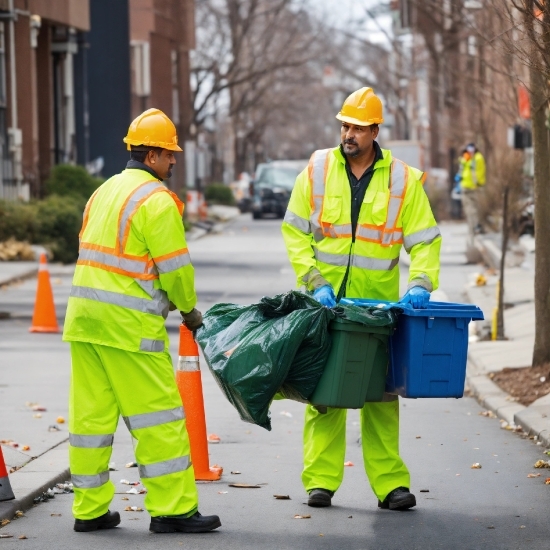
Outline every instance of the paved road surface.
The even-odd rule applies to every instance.
[[[241,422],[207,371],[203,371],[208,429],[221,437],[221,444],[210,446],[211,462],[221,464],[226,471],[221,482],[199,485],[202,514],[219,513],[223,526],[218,532],[201,535],[150,535],[147,512],[122,512],[125,505],[142,505],[142,496],[125,495],[128,486],[117,483],[124,478],[137,481],[137,470],[123,468],[133,458],[130,438],[124,426],[117,432],[113,457],[117,471],[110,474],[119,489],[111,508],[121,511],[123,522],[117,530],[78,535],[72,531],[71,495],[61,495],[28,511],[26,515],[0,530],[15,537],[0,541],[0,549],[154,549],[163,548],[220,549],[398,549],[508,549],[550,549],[548,522],[550,487],[544,485],[543,477],[527,479],[535,461],[543,457],[540,447],[500,428],[498,420],[479,416],[480,408],[473,399],[449,400],[402,400],[402,453],[412,473],[412,489],[417,494],[418,508],[407,512],[379,511],[362,467],[357,411],[349,411],[347,459],[355,465],[346,469],[345,480],[329,509],[309,509],[300,479],[303,404],[287,401],[277,402],[272,406],[273,428],[271,432]],[[34,284],[31,280],[0,296],[0,302],[20,314],[20,319],[0,322],[0,349],[3,377],[9,386],[10,403],[0,403],[3,433],[12,428],[5,425],[6,413],[15,414],[29,426],[28,437],[45,448],[63,434],[50,434],[44,428],[57,413],[66,414],[68,351],[57,336],[27,334]],[[221,235],[210,236],[191,244],[191,253],[196,267],[200,306],[204,310],[221,300],[246,304],[290,288],[294,282],[276,220],[253,221],[244,214]],[[460,301],[467,274],[476,269],[465,266],[462,251],[465,233],[462,225],[445,225],[441,288],[451,301]],[[62,272],[53,276],[57,302],[61,310],[71,279]],[[23,404],[29,399],[48,405],[47,418],[35,420]],[[230,482],[264,483],[260,489],[228,488]],[[174,357],[178,317],[172,314],[169,321]],[[274,500],[273,494],[289,494],[292,500]],[[294,514],[311,514],[311,519],[294,519]],[[478,461],[483,469],[470,469]],[[29,540],[16,539],[23,533]],[[20,433],[10,436],[22,440]]]

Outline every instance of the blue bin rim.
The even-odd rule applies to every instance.
[[[368,306],[385,306],[389,309],[399,309],[404,315],[416,317],[443,317],[466,318],[473,320],[484,320],[484,315],[481,309],[477,306],[473,304],[468,304],[430,301],[427,309],[414,309],[411,304],[406,304],[381,300],[354,298],[342,298],[340,302],[345,305]]]

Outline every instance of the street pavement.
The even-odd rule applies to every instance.
[[[210,461],[225,468],[221,482],[199,484],[200,510],[203,514],[219,513],[223,525],[217,532],[200,535],[150,535],[147,512],[123,512],[126,506],[143,507],[143,496],[125,493],[131,488],[120,480],[138,481],[137,469],[124,466],[133,460],[132,441],[123,424],[115,436],[112,478],[118,488],[111,509],[121,511],[122,525],[115,530],[78,535],[72,531],[71,495],[62,495],[32,508],[0,530],[14,538],[0,539],[1,548],[70,549],[86,546],[90,549],[132,548],[285,549],[484,549],[549,549],[548,510],[550,503],[550,486],[544,485],[545,470],[534,470],[534,462],[545,457],[542,446],[501,428],[499,420],[480,415],[482,408],[474,398],[401,400],[401,452],[411,471],[412,491],[417,495],[418,507],[408,512],[379,511],[362,467],[358,411],[348,412],[346,460],[352,463],[330,509],[308,508],[301,482],[303,404],[290,401],[273,402],[271,432],[242,422],[218,388],[203,361],[203,380],[208,431],[220,436],[220,444],[210,445]],[[12,312],[11,317],[0,322],[0,360],[3,374],[0,386],[0,437],[32,446],[28,454],[8,448],[11,461],[25,462],[30,455],[39,457],[10,476],[15,491],[64,471],[68,467],[66,454],[67,424],[56,424],[57,416],[67,417],[69,354],[59,335],[28,334],[36,282],[29,280],[0,290],[0,309]],[[250,215],[242,215],[221,233],[189,243],[196,274],[200,308],[204,311],[218,302],[250,303],[294,287],[295,279],[287,259],[279,229],[280,220],[251,221]],[[443,238],[441,288],[438,299],[465,301],[464,289],[477,267],[464,265],[464,224],[442,224]],[[70,286],[72,267],[50,267],[58,315],[61,321]],[[172,355],[176,360],[178,315],[171,314],[168,321]],[[26,403],[43,404],[42,418],[35,418]],[[234,483],[262,484],[256,489],[229,487]],[[274,494],[290,495],[290,500],[275,500]],[[526,475],[540,472],[544,475],[531,479]],[[294,519],[294,515],[312,515],[305,519]],[[55,423],[60,431],[47,431]],[[478,462],[482,469],[470,468]]]

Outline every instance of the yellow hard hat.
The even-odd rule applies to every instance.
[[[147,110],[134,119],[130,125],[127,135],[123,140],[127,145],[127,149],[131,151],[131,146],[142,146],[157,147],[173,151],[183,151],[178,145],[178,139],[176,129],[173,123],[165,113],[158,109],[151,108]]]
[[[336,117],[340,121],[361,126],[368,126],[374,124],[379,124],[383,123],[383,109],[381,101],[374,93],[373,89],[369,87],[364,87],[350,94],[345,101],[340,111]]]

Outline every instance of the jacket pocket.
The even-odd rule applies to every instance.
[[[322,221],[333,224],[338,222],[340,220],[342,208],[342,196],[329,196],[324,199],[322,215]]]
[[[376,225],[380,225],[384,224],[387,218],[387,214],[389,198],[389,189],[384,191],[379,191],[375,194],[372,206],[372,222]]]

